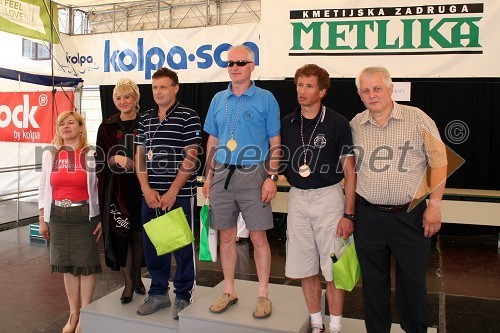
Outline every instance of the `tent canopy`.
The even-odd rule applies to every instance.
[[[47,86],[52,86],[53,84],[57,87],[74,87],[83,82],[83,80],[75,76],[71,76],[64,72],[54,69],[53,74],[50,67],[45,64],[22,57],[17,57],[13,59],[10,57],[0,57],[0,78],[2,78],[30,83]]]
[[[97,4],[95,0],[54,0],[54,2],[64,5],[69,6],[75,7],[82,6],[93,6],[107,4],[118,4],[134,2],[140,2],[144,0],[127,0],[123,1],[117,0],[100,0]],[[184,1],[188,3],[191,1]]]

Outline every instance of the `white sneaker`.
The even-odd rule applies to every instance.
[[[310,332],[313,333],[323,333],[325,332],[325,328],[324,325],[319,326],[315,326],[311,325],[311,329]]]

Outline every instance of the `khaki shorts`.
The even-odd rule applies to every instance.
[[[290,278],[304,278],[317,275],[320,269],[326,281],[333,281],[332,262],[330,255],[342,248],[341,239],[336,237],[336,232],[339,221],[343,215],[345,207],[345,198],[341,184],[316,189],[304,190],[292,187],[289,193],[288,200],[287,237],[285,275]]]
[[[273,218],[271,204],[261,202],[262,192],[262,186],[266,178],[267,173],[263,163],[261,164],[234,170],[229,182],[227,180],[229,173],[228,169],[217,163],[215,168],[215,172],[210,184],[210,201],[211,223],[212,228],[218,230],[228,229],[237,225],[237,220],[240,210],[246,223],[247,230],[267,230],[273,228]]]

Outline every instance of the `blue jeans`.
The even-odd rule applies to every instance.
[[[152,279],[149,295],[161,295],[166,293],[169,289],[169,280],[171,268],[171,253],[158,256],[156,250],[143,228],[143,236],[144,253],[147,267]],[[173,283],[175,290],[176,298],[190,301],[192,292],[195,286],[194,248],[193,243],[178,250],[173,252],[177,265]],[[171,210],[182,207],[187,219],[189,225],[192,229],[192,220],[193,204],[197,198],[178,198]],[[143,197],[141,211],[142,223],[144,224],[156,217],[156,210],[149,208]]]

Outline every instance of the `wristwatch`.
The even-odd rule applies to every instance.
[[[356,221],[356,218],[354,214],[343,213],[345,214],[342,216],[354,222]]]
[[[279,181],[278,180],[278,175],[274,174],[268,174],[267,177],[268,178],[275,182]]]

